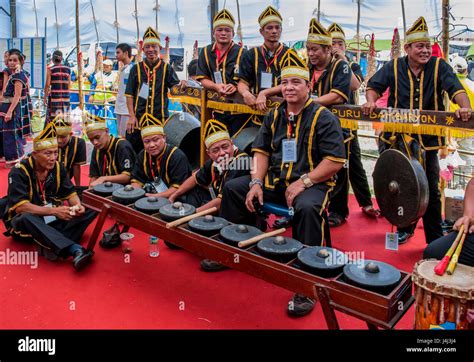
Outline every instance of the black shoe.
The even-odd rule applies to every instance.
[[[208,272],[214,272],[221,271],[229,268],[215,261],[209,259],[205,259],[201,261],[200,264],[202,270]]]
[[[289,316],[294,317],[301,317],[309,314],[314,308],[315,304],[315,300],[299,294],[295,294],[288,304],[287,312]]]
[[[164,241],[165,245],[169,248],[173,250],[181,250],[182,248],[178,246],[167,241]]]
[[[330,227],[337,227],[342,225],[346,223],[346,218],[342,216],[335,212],[331,212],[328,217],[328,222]]]
[[[273,228],[277,229],[282,228],[287,228],[291,227],[292,221],[293,220],[287,217],[282,217],[280,218],[275,220],[273,226]]]
[[[85,249],[81,249],[74,254],[73,265],[74,268],[78,271],[80,270],[90,263],[94,253],[93,251],[88,251]]]
[[[120,235],[120,230],[117,224],[114,224],[111,228],[103,232],[103,238],[100,240],[99,245],[104,248],[114,248],[120,246],[121,242]]]
[[[404,244],[409,240],[409,238],[413,237],[414,234],[413,233],[403,232],[398,231],[398,243],[399,245]]]

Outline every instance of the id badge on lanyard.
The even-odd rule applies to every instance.
[[[159,177],[155,177],[153,184],[155,189],[158,194],[162,193],[168,190],[168,188],[164,182]]]
[[[273,76],[273,74],[268,72],[261,72],[261,83],[260,88],[263,89],[267,89],[272,88]]]
[[[47,215],[49,216],[44,216],[44,218],[45,224],[49,224],[55,221],[56,219],[56,217],[51,215]],[[51,208],[54,206],[50,203],[46,205],[43,207]]]
[[[221,71],[215,71],[214,74],[215,83],[218,84],[223,84],[223,80]]]
[[[283,157],[283,163],[292,163],[297,162],[297,148],[296,141],[293,137],[289,139],[285,139],[282,141]]]
[[[149,87],[148,83],[143,83],[140,89],[139,96],[140,98],[147,99],[149,96]]]

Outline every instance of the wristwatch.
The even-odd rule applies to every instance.
[[[258,185],[263,189],[263,181],[259,179],[255,178],[256,179],[252,179],[249,183],[249,188],[251,188],[255,185],[257,184]]]
[[[305,188],[309,188],[313,186],[314,185],[312,181],[310,179],[307,174],[304,174],[299,178],[303,181]]]

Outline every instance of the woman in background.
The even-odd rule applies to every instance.
[[[11,168],[14,164],[22,159],[24,155],[22,135],[23,125],[24,102],[26,102],[26,94],[28,87],[28,79],[26,75],[22,70],[24,62],[24,57],[20,51],[16,49],[9,50],[8,69],[9,76],[4,87],[2,102],[0,106],[0,125],[1,129],[0,138],[0,157],[5,157],[6,167]]]

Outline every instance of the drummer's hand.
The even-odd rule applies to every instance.
[[[137,126],[137,119],[135,115],[130,115],[126,125],[127,129],[127,133],[133,133],[134,130]]]
[[[90,187],[94,187],[101,184],[105,182],[105,178],[103,177],[98,177],[98,178],[90,183]]]
[[[467,319],[470,324],[474,324],[474,309],[469,309],[467,313]]]
[[[77,216],[82,216],[85,212],[85,207],[81,204],[77,204],[75,205],[70,207],[70,211],[72,211],[73,207],[74,209],[72,216],[79,217]]]
[[[287,201],[287,205],[289,208],[293,206],[294,199],[305,190],[305,186],[302,180],[298,178],[298,180],[290,184],[286,190],[285,195],[285,197]]]
[[[247,194],[245,202],[245,204],[247,208],[250,212],[256,212],[253,202],[254,199],[257,198],[259,203],[263,206],[263,191],[261,187],[257,184],[254,184]]]
[[[366,102],[366,103],[361,106],[361,107],[363,114],[367,116],[375,110],[377,106],[375,102]]]
[[[67,221],[72,220],[73,217],[70,212],[70,208],[67,206],[60,206],[58,207],[52,208],[51,213],[52,211],[52,216],[54,216],[59,219]]]
[[[455,111],[456,116],[462,120],[464,122],[466,122],[470,120],[472,112],[472,109],[468,108],[461,108]]]
[[[235,85],[231,84],[226,84],[226,95],[231,95],[236,92],[237,89]]]
[[[257,104],[256,103],[257,98],[249,91],[248,91],[244,93],[243,96],[244,103],[248,106],[253,107]]]
[[[266,95],[262,92],[261,91],[258,95],[256,102],[256,105],[257,109],[263,112],[265,112],[268,110],[266,104],[267,99]]]
[[[454,230],[459,230],[462,224],[463,226],[464,224],[464,233],[474,233],[474,217],[464,216],[457,220],[453,227]]]

